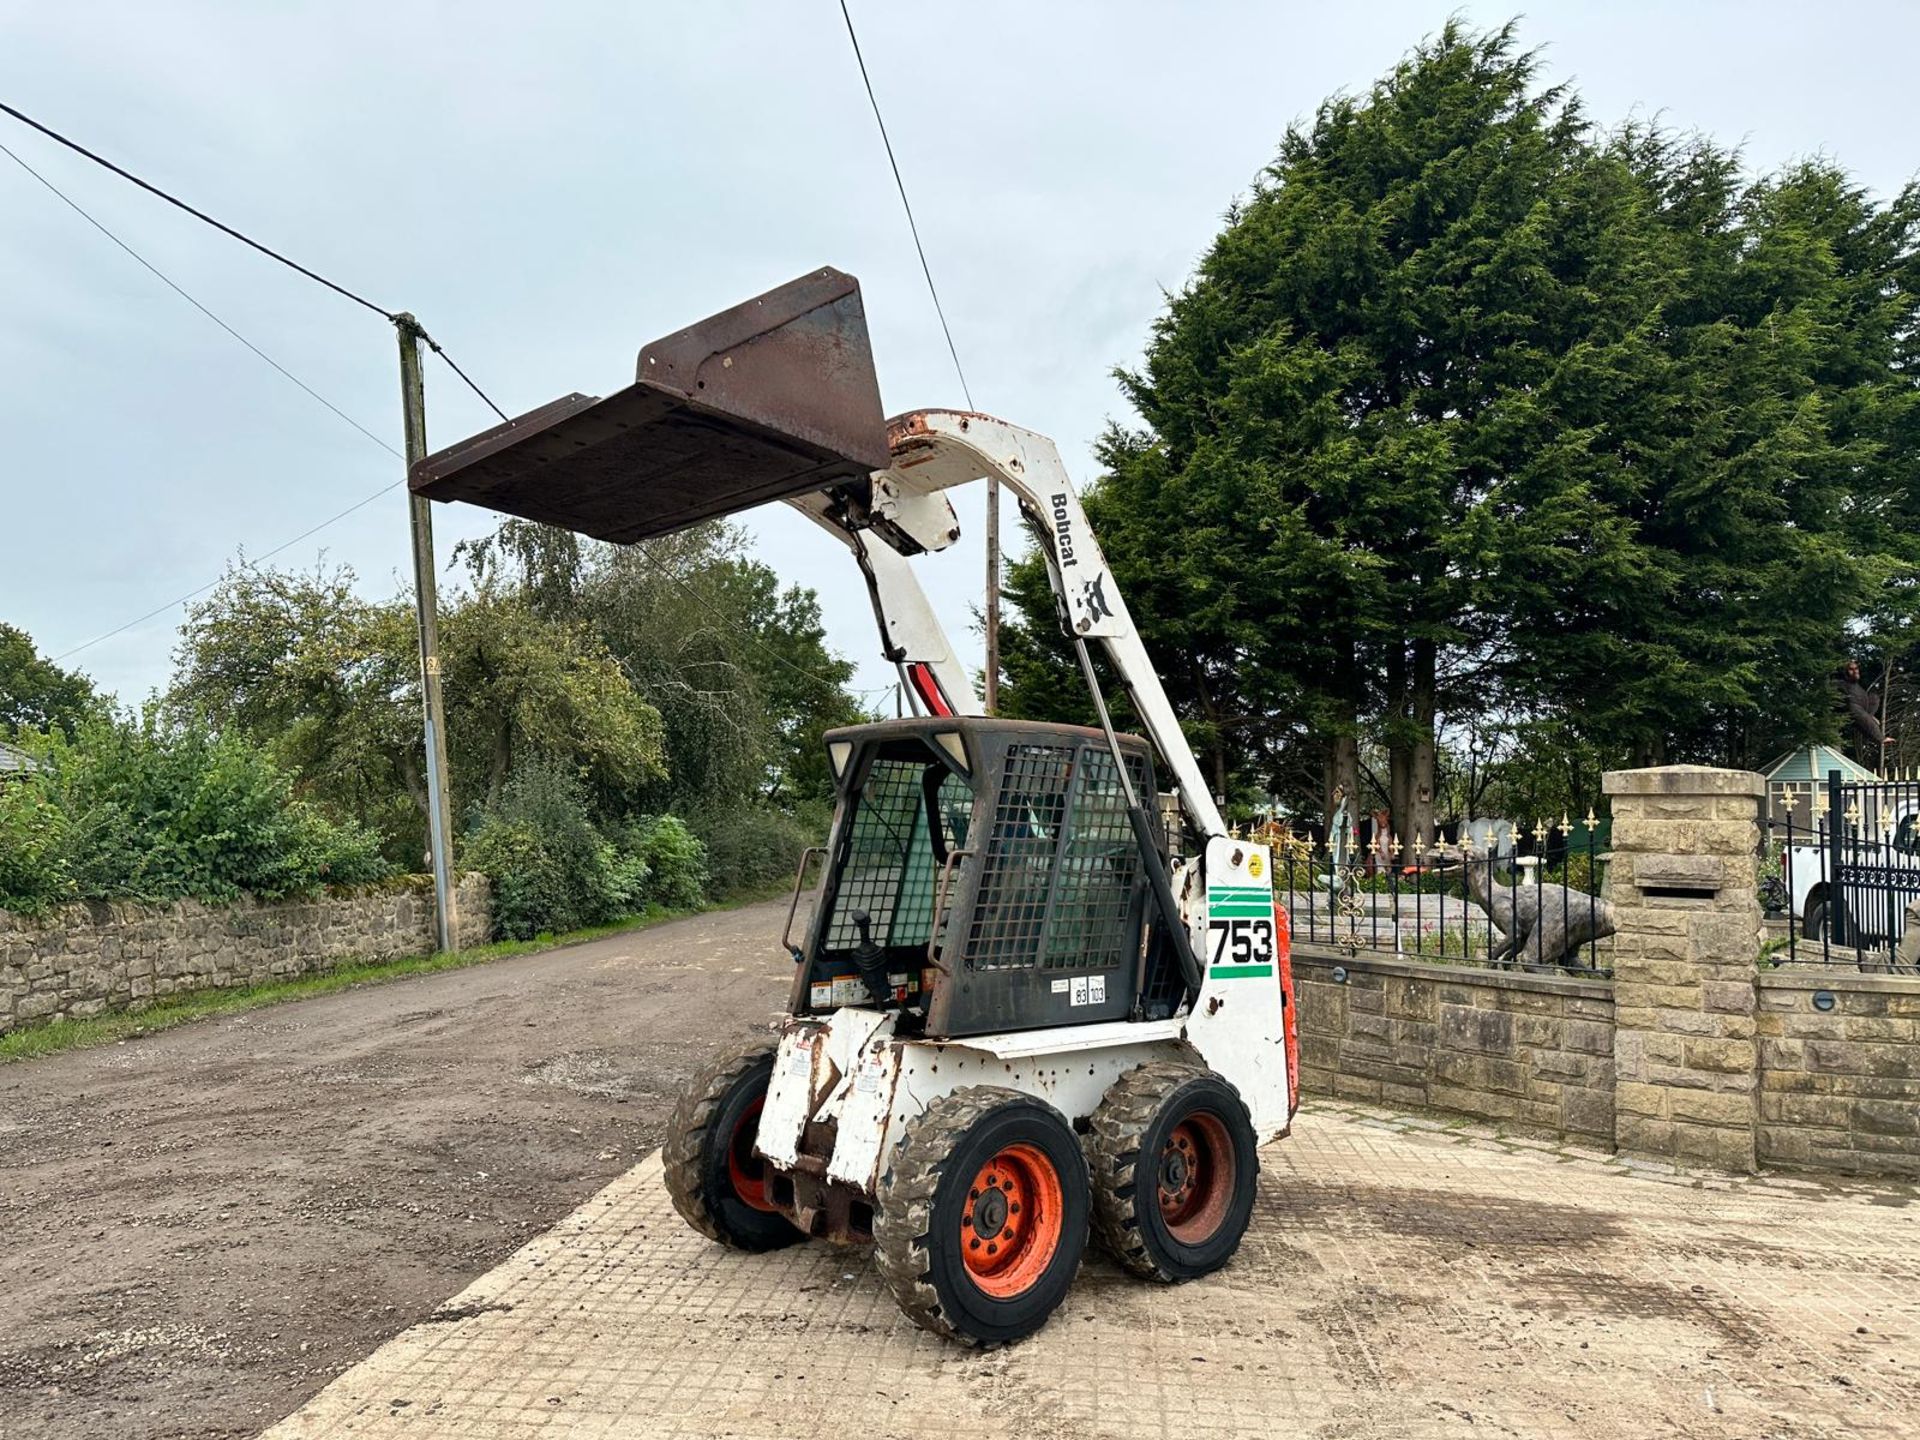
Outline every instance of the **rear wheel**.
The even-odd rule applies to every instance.
[[[1093,1116],[1087,1147],[1094,1191],[1094,1231],[1105,1249],[1134,1274],[1168,1283],[1193,1279],[1219,1268],[1234,1255],[1251,1217],[1258,1169],[1256,1138],[1246,1106],[1231,1083],[1212,1071],[1177,1062],[1152,1062],[1130,1071],[1111,1086]]]
[[[775,1055],[774,1042],[764,1041],[705,1070],[675,1108],[663,1152],[667,1187],[676,1209],[693,1229],[733,1249],[765,1251],[796,1243],[804,1236],[770,1201],[765,1162],[754,1149]]]
[[[1828,938],[1828,901],[1825,892],[1816,892],[1806,904],[1802,933],[1804,939],[1824,941]]]
[[[1031,1096],[995,1087],[972,1087],[935,1100],[901,1138],[877,1190],[875,1262],[904,1312],[919,1326],[970,1345],[991,1346],[1018,1340],[1040,1328],[1067,1294],[1086,1247],[1090,1198],[1085,1156],[1069,1124],[1053,1107]]]

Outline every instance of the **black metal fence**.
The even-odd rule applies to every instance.
[[[1613,913],[1599,893],[1606,854],[1603,827],[1590,816],[1586,823],[1540,824],[1516,835],[1509,851],[1463,842],[1363,850],[1356,834],[1332,843],[1270,834],[1276,897],[1289,908],[1294,939],[1408,958],[1540,972],[1609,977]]]
[[[1771,958],[1791,963],[1832,965],[1874,973],[1920,973],[1920,934],[1914,934],[1912,912],[1920,900],[1920,780],[1847,782],[1835,771],[1813,792],[1809,806],[1785,806],[1785,814],[1769,819],[1767,849],[1762,862],[1762,898],[1769,914],[1789,920],[1786,941],[1772,945]]]

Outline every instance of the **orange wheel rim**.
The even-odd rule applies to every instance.
[[[768,1198],[765,1160],[754,1151],[757,1134],[757,1123],[765,1102],[762,1096],[756,1098],[745,1110],[736,1124],[729,1144],[727,1158],[729,1181],[735,1196],[745,1205],[759,1211],[776,1212],[777,1208]]]
[[[968,1276],[986,1295],[1005,1299],[1023,1294],[1043,1276],[1058,1249],[1063,1227],[1063,1190],[1058,1172],[1052,1161],[1033,1145],[1015,1144],[1003,1148],[972,1176],[959,1228],[959,1244]]]
[[[1219,1230],[1231,1203],[1237,1167],[1230,1136],[1219,1118],[1207,1112],[1194,1112],[1174,1127],[1162,1151],[1157,1174],[1158,1204],[1163,1220],[1174,1239],[1186,1244],[1204,1243]]]

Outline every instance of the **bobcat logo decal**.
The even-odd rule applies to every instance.
[[[1113,609],[1104,594],[1103,586],[1105,577],[1103,573],[1083,586],[1083,601],[1090,619],[1095,622],[1113,615]]]

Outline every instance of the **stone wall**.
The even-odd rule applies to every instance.
[[[1764,972],[1758,976],[1759,1160],[1772,1165],[1920,1178],[1920,978],[1799,969]]]
[[[1399,1106],[1439,1109],[1595,1144],[1610,1145],[1613,1137],[1613,995],[1605,981],[1446,966],[1295,943],[1293,969],[1300,1016],[1302,1085],[1305,1091]]]
[[[343,962],[391,959],[431,952],[435,943],[434,902],[430,880],[400,886],[269,904],[246,902],[227,908],[188,902],[159,906],[118,903],[75,904],[41,918],[0,913],[0,1034],[26,1023],[143,1008],[159,997],[199,990],[245,986],[328,970]],[[462,876],[456,906],[462,946],[482,944],[490,937],[487,884],[483,876]]]

